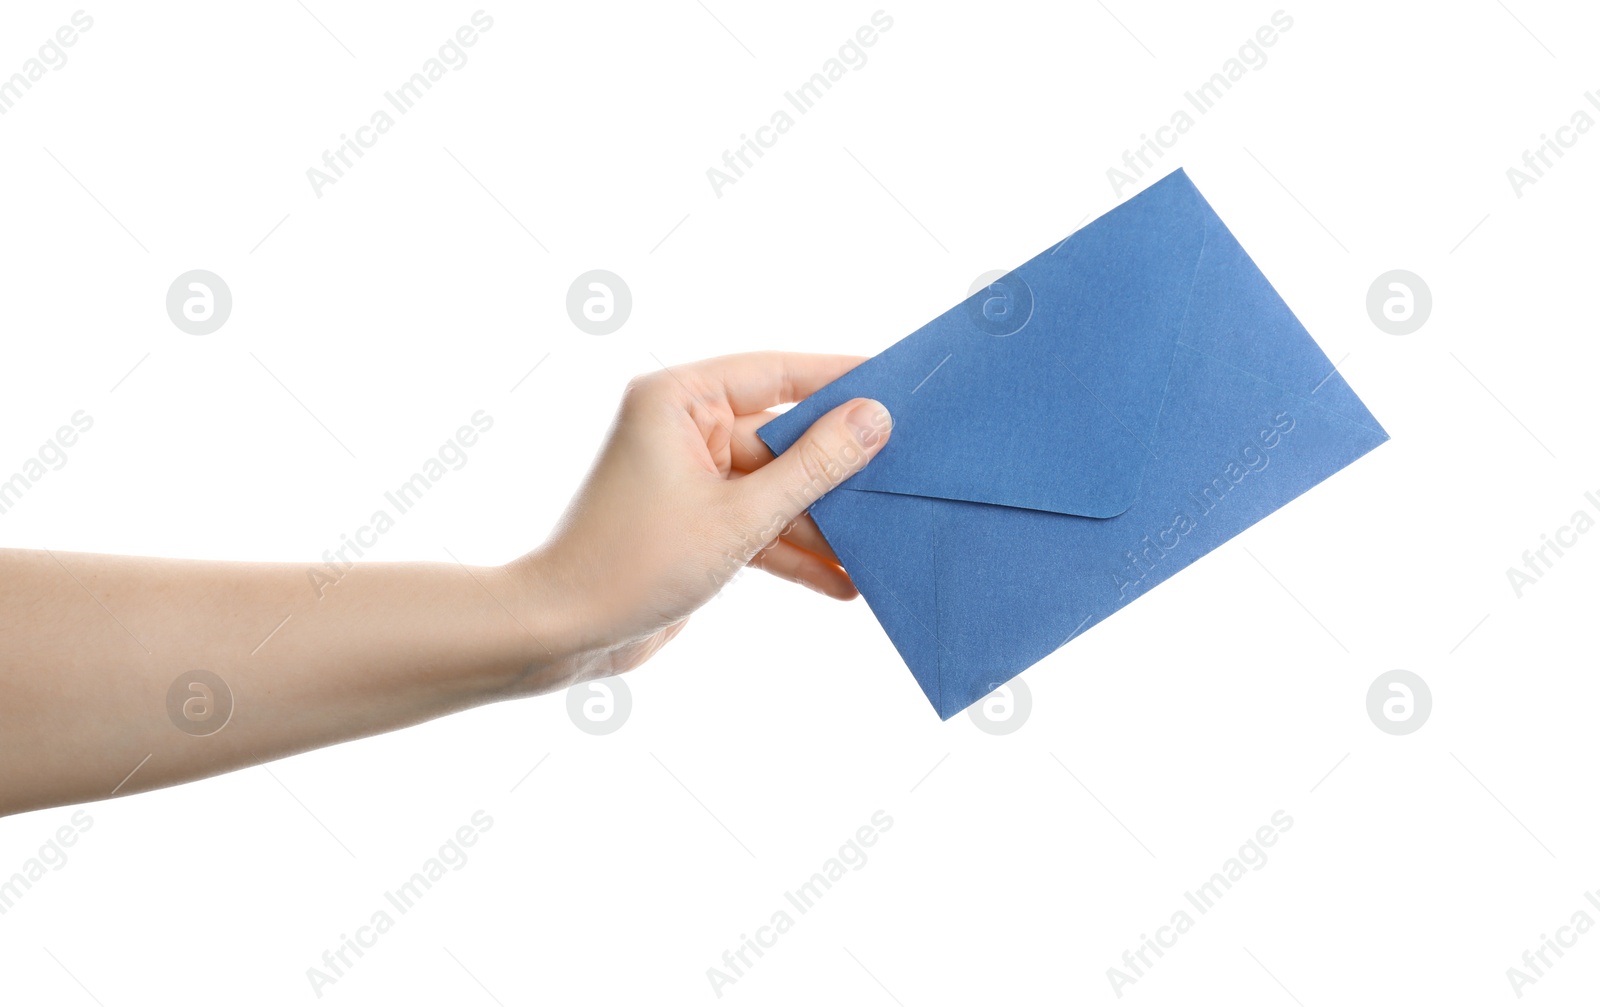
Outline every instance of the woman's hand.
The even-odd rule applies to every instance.
[[[856,358],[775,354],[735,356],[672,369],[631,383],[600,457],[546,545],[504,567],[415,562],[357,563],[326,591],[298,564],[194,561],[0,549],[0,815],[161,787],[408,725],[492,701],[550,690],[635,667],[651,655],[748,562],[837,598],[854,597],[853,586],[804,510],[867,463],[889,435],[889,415],[871,400],[854,400],[826,415],[776,460],[754,435],[772,405],[804,397],[858,363]]]
[[[603,449],[547,543],[507,568],[526,589],[524,603],[558,661],[525,685],[540,690],[635,668],[677,634],[692,612],[709,600],[748,564],[841,600],[856,597],[854,586],[805,510],[821,496],[865,466],[890,436],[891,419],[883,406],[870,399],[853,399],[822,417],[783,455],[775,459],[755,433],[774,416],[768,407],[800,400],[862,362],[858,357],[754,352],[669,368],[631,381]]]

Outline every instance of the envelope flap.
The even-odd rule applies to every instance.
[[[1181,170],[1162,180],[935,319],[761,428],[758,434],[776,453],[786,449],[823,413],[859,395],[883,401],[895,419],[893,437],[873,464],[844,484],[854,490],[907,494],[1093,517],[1110,517],[1125,511],[1137,498],[1206,235],[1203,199]]]

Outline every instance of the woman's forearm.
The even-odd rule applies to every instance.
[[[539,602],[536,565],[470,568],[452,563],[358,564],[316,596],[304,567],[284,564],[210,562],[8,550],[0,552],[0,814],[157,788],[408,725],[505,696],[561,687],[574,669],[557,648],[558,626]]]

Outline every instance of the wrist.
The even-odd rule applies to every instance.
[[[581,597],[573,585],[560,575],[558,568],[546,554],[536,550],[500,567],[500,575],[508,586],[506,606],[514,621],[513,629],[520,637],[523,666],[520,674],[507,687],[507,691],[523,694],[535,694],[565,688],[581,676],[590,647],[582,636]]]

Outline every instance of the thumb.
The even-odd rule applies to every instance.
[[[818,499],[867,465],[886,443],[893,423],[887,408],[873,399],[857,398],[839,406],[817,420],[790,448],[767,464],[735,482],[757,519],[767,522],[762,530],[772,529],[771,538],[806,511]]]

